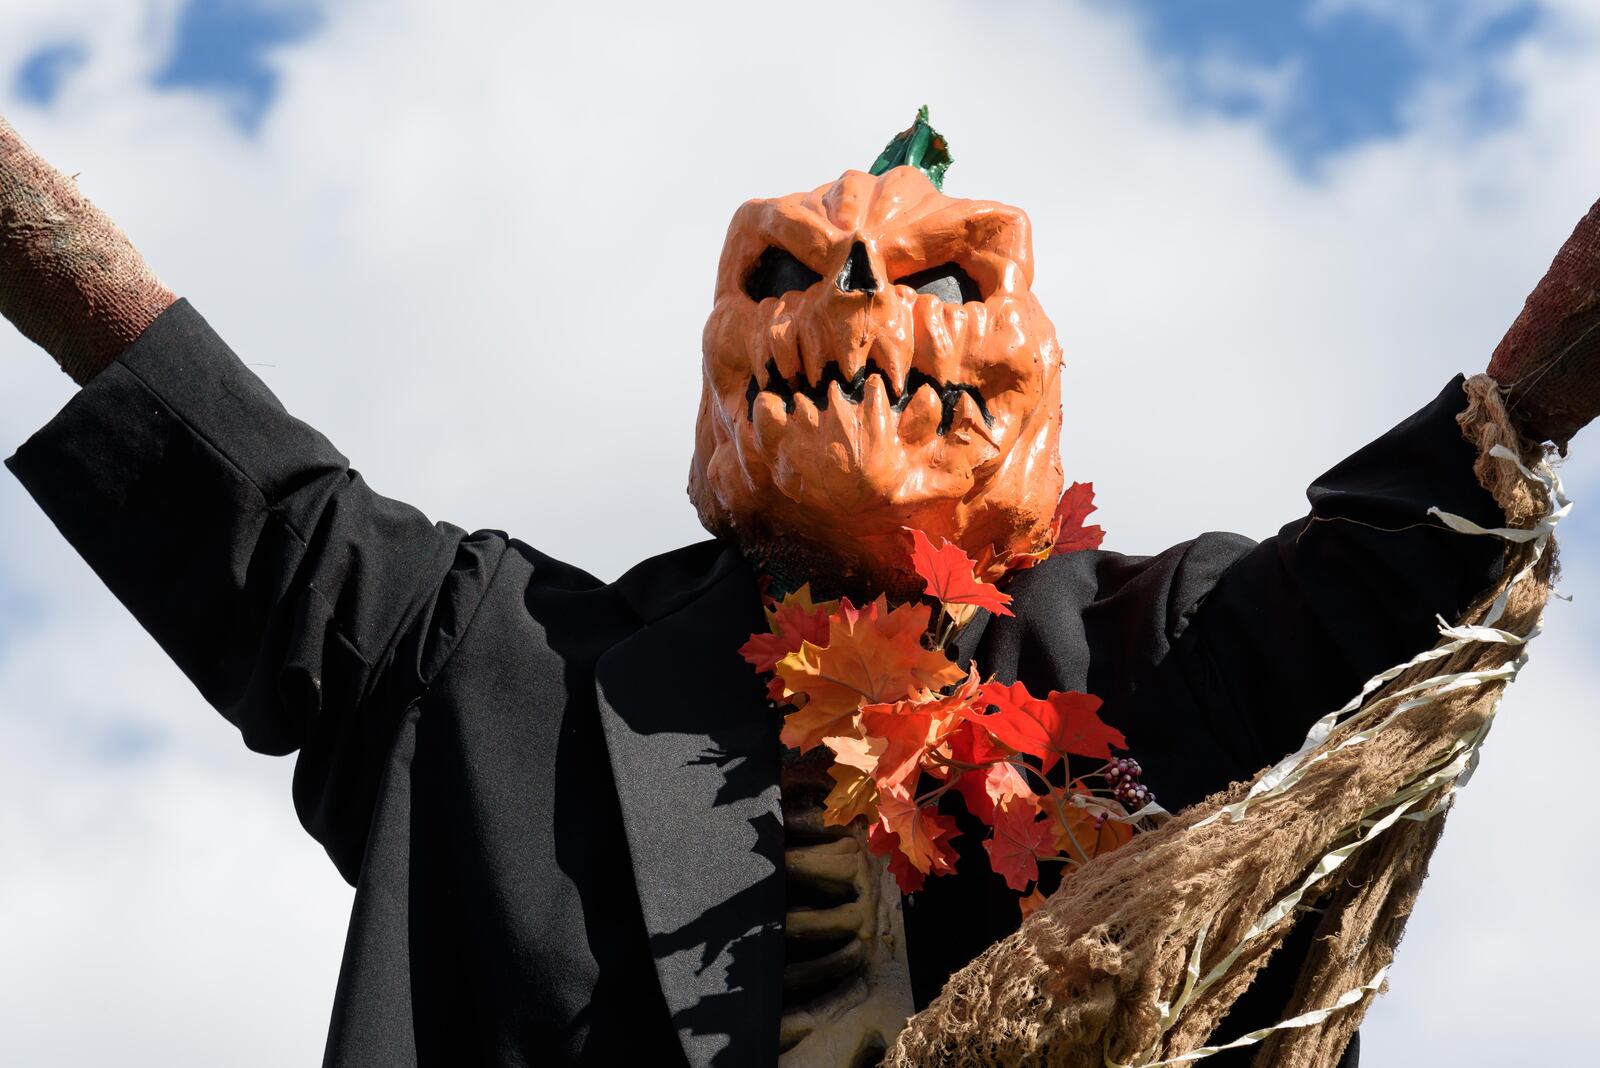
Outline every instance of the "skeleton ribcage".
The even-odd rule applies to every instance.
[[[784,1006],[780,1039],[782,1068],[860,1068],[876,1065],[913,1010],[899,893],[882,860],[866,852],[864,827],[824,827],[821,803],[834,782],[826,773],[829,753],[819,750],[804,758],[789,754],[784,761],[782,779],[788,909],[785,920]]]

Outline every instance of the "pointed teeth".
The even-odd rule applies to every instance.
[[[805,382],[818,383],[822,380],[824,367],[828,360],[824,350],[814,345],[807,345],[804,340],[797,337],[798,347],[798,363]]]
[[[840,364],[843,375],[847,380],[854,380],[857,374],[861,372],[866,365],[868,350],[866,345],[856,345],[846,349]]]
[[[908,444],[920,444],[933,436],[939,424],[942,413],[942,404],[938,393],[931,384],[923,384],[905,407],[900,419],[899,432],[902,441]]]
[[[798,421],[801,425],[811,430],[816,430],[820,425],[820,415],[816,406],[809,398],[802,394],[797,394],[794,399],[794,406],[791,418]]]
[[[840,385],[837,381],[831,381],[828,386],[827,395],[829,409],[838,409],[849,402]]]
[[[868,377],[865,387],[863,402],[862,422],[876,440],[886,439],[890,432],[891,409],[885,384],[881,376],[873,375]]]
[[[783,381],[792,381],[799,374],[801,367],[796,343],[797,329],[792,320],[773,324],[770,334],[771,357]]]
[[[844,444],[853,460],[859,460],[859,421],[854,408],[848,401],[838,383],[834,382],[829,385],[827,398],[828,402],[824,420],[827,425],[827,438]]]
[[[991,435],[983,419],[981,411],[971,394],[963,391],[954,402],[950,421],[949,436],[958,443],[966,444],[976,437],[992,443]]]
[[[955,425],[971,425],[981,434],[987,438],[987,426],[984,420],[982,412],[977,402],[970,393],[963,392],[955,408]]]
[[[753,423],[755,431],[762,448],[769,453],[775,453],[778,449],[789,419],[782,399],[771,393],[762,393],[755,399]]]
[[[891,344],[889,338],[880,334],[874,338],[868,357],[877,367],[881,368],[893,387],[893,392],[896,398],[904,394],[911,357],[911,346],[907,344]]]

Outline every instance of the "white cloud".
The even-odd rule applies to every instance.
[[[1593,13],[1573,0],[1570,26],[1549,30],[1506,63],[1526,102],[1519,122],[1476,141],[1423,115],[1401,140],[1352,151],[1304,185],[1255,123],[1197,117],[1172,99],[1130,22],[1100,8],[872,4],[834,21],[760,5],[516,8],[488,3],[356,2],[330,7],[324,32],[280,56],[284,94],[255,142],[239,141],[220,107],[200,98],[144,90],[175,4],[21,0],[0,17],[0,72],[46,33],[85,32],[92,60],[48,113],[2,104],[18,127],[124,224],[165,278],[197,304],[295,411],[328,433],[380,489],[463,526],[498,526],[603,576],[701,536],[683,492],[698,385],[698,340],[725,222],[742,198],[807,188],[867,162],[923,101],[956,149],[948,191],[1020,203],[1035,219],[1039,289],[1066,346],[1067,470],[1097,482],[1113,547],[1144,553],[1215,527],[1263,536],[1302,511],[1307,480],[1432,396],[1453,371],[1478,369],[1572,224],[1600,192],[1600,149],[1588,122],[1600,85]],[[12,480],[0,481],[0,574],[41,600],[46,619],[0,659],[0,998],[20,1020],[0,1029],[0,1062],[48,1066],[108,1063],[269,1065],[313,1060],[326,1024],[349,895],[293,820],[285,764],[248,755],[65,547]],[[1593,860],[1520,775],[1538,752],[1586,753],[1584,634],[1595,634],[1596,549],[1586,541],[1565,547],[1575,606],[1560,611],[1453,822],[1387,999],[1368,1018],[1369,1063],[1497,1064],[1526,1049],[1527,1014],[1574,1012],[1594,940],[1577,889],[1598,874]],[[0,441],[20,442],[68,395],[68,383],[17,338],[0,333]],[[142,762],[108,769],[86,759],[94,737],[112,719],[164,732],[169,742]],[[1582,439],[1568,472],[1581,509],[1600,487]],[[1522,1011],[1459,1013],[1482,1004],[1491,981]]]

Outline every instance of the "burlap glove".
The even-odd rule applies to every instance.
[[[1600,205],[1598,201],[1555,257],[1549,271],[1528,298],[1522,312],[1495,351],[1486,372],[1506,389],[1508,410],[1522,432],[1536,441],[1553,441],[1564,451],[1569,439],[1600,412]]]
[[[80,193],[74,181],[58,172],[33,152],[0,116],[0,314],[53,356],[64,371],[81,386],[113,360],[177,299],[153,274],[120,229]]]

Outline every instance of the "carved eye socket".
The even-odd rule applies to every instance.
[[[802,291],[821,280],[821,275],[812,270],[786,250],[775,246],[768,246],[745,279],[745,292],[756,302],[792,291]]]
[[[935,295],[944,302],[956,304],[981,301],[983,298],[975,281],[958,264],[948,263],[899,278],[894,284],[909,286],[919,293]]]

